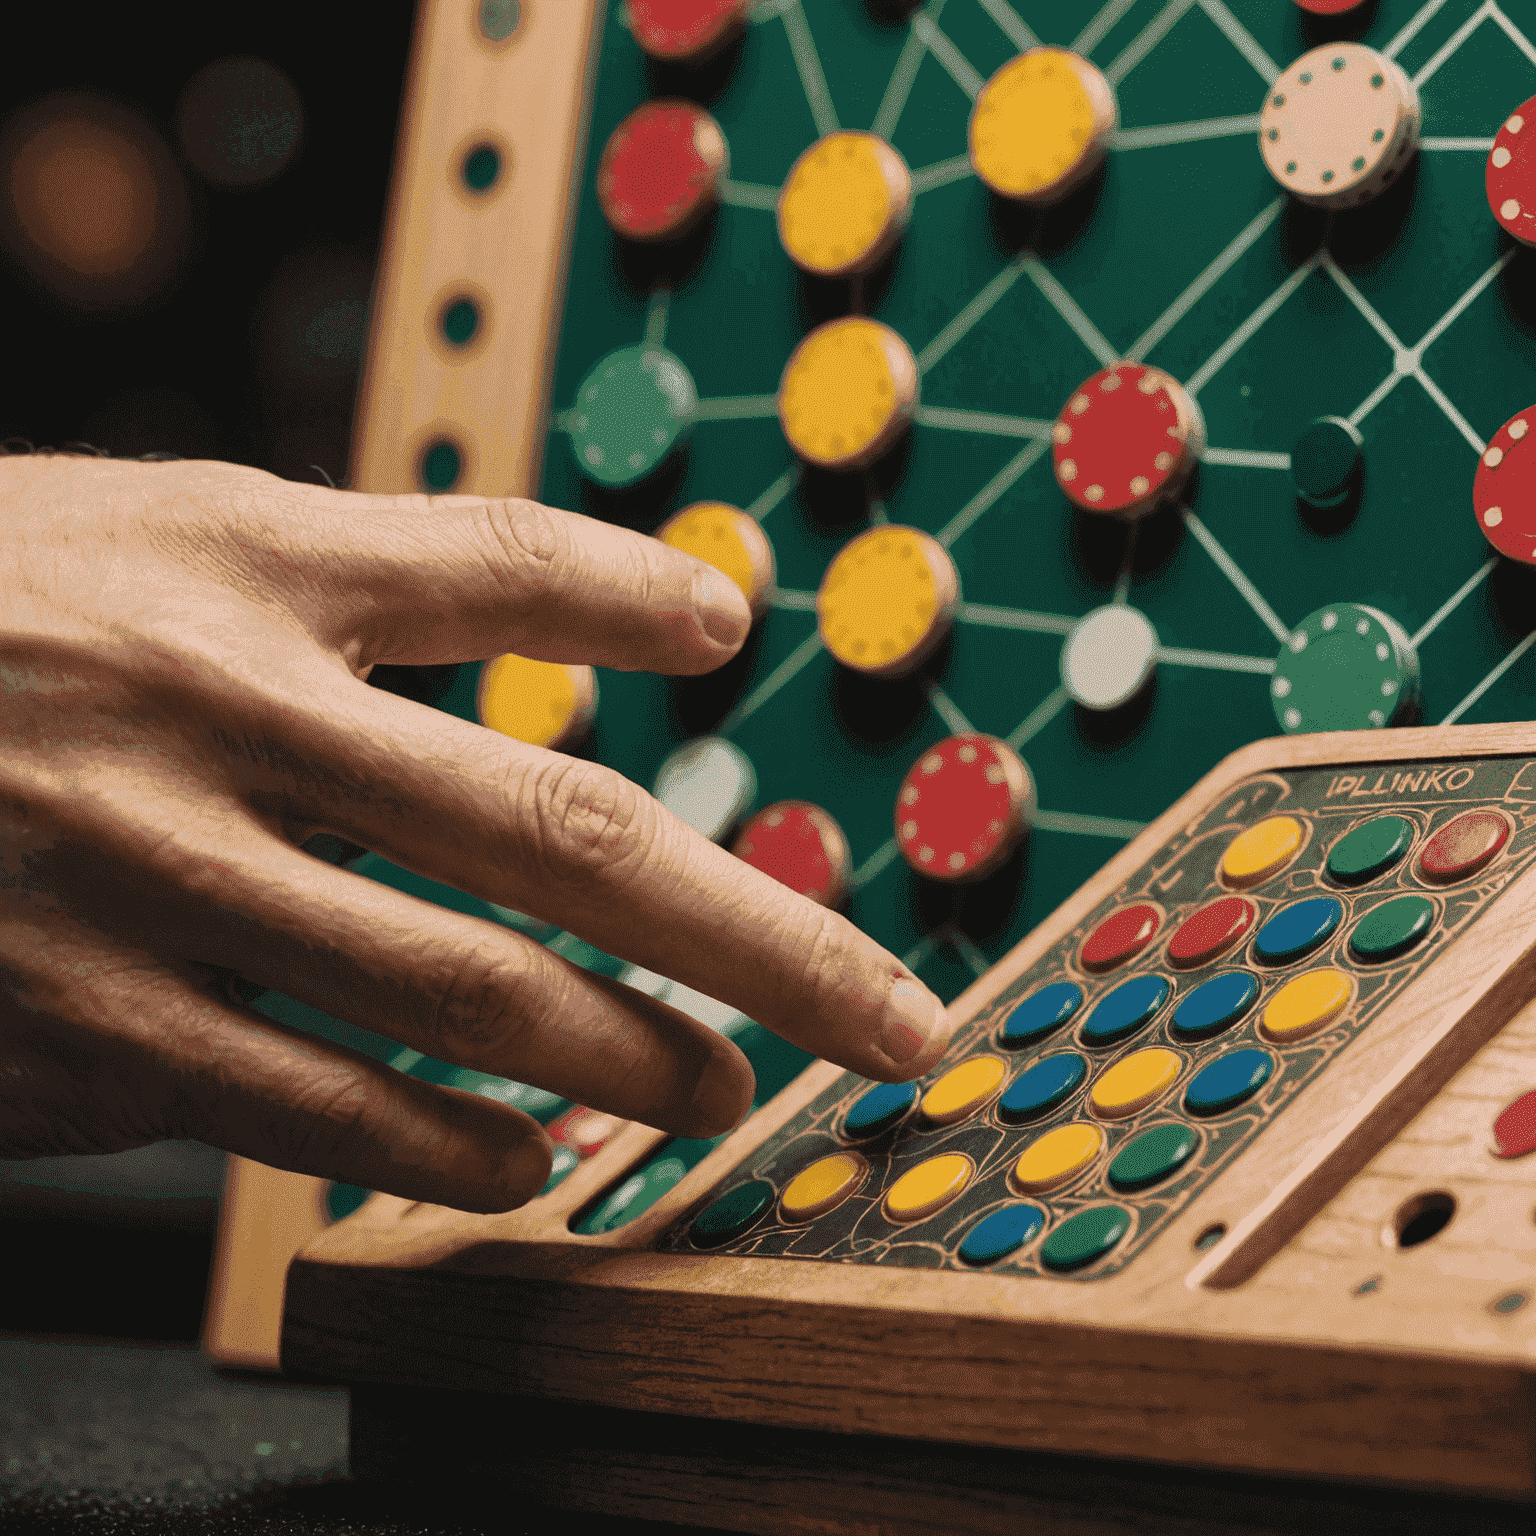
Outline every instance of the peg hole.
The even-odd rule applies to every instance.
[[[1456,1210],[1456,1199],[1446,1191],[1431,1191],[1414,1196],[1400,1206],[1383,1236],[1387,1245],[1405,1249],[1417,1246],[1431,1239],[1446,1227]]]

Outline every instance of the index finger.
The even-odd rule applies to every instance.
[[[333,708],[307,718],[315,734],[303,753],[325,766],[297,818],[308,818],[432,879],[559,924],[606,950],[726,1002],[802,1048],[876,1080],[903,1080],[925,1073],[943,1054],[951,1031],[941,1002],[898,959],[848,921],[747,865],[693,831],[637,786],[603,766],[536,748],[389,695],[332,679]]]

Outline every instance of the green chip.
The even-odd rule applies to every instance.
[[[1125,1145],[1111,1163],[1108,1173],[1109,1181],[1114,1188],[1124,1191],[1139,1190],[1167,1178],[1187,1162],[1199,1146],[1199,1134],[1190,1126],[1179,1124],[1164,1124],[1143,1132]]]
[[[1057,1270],[1072,1270],[1084,1267],[1105,1254],[1123,1238],[1133,1225],[1130,1212],[1116,1206],[1102,1206],[1080,1211],[1059,1225],[1046,1239],[1040,1250],[1040,1256],[1046,1267]]]
[[[1387,901],[1374,908],[1358,922],[1350,938],[1350,949],[1356,957],[1369,962],[1393,958],[1417,944],[1429,931],[1434,922],[1435,904],[1427,898],[1417,895],[1405,895]]]
[[[1354,828],[1334,843],[1327,857],[1326,870],[1331,879],[1346,885],[1364,884],[1398,863],[1414,839],[1416,825],[1405,817],[1388,815],[1375,818]]]
[[[772,1185],[762,1180],[755,1180],[741,1186],[713,1202],[695,1219],[689,1234],[695,1246],[706,1249],[719,1246],[739,1236],[751,1227],[774,1203],[777,1193]]]
[[[617,350],[601,360],[578,388],[575,406],[564,419],[578,462],[589,477],[605,487],[617,489],[634,484],[653,472],[686,438],[698,414],[695,384],[681,360],[661,347],[644,345]]]
[[[1271,687],[1272,702],[1278,722],[1287,733],[1374,728],[1404,722],[1416,710],[1419,694],[1419,670],[1415,650],[1408,636],[1393,619],[1372,607],[1343,603],[1320,608],[1303,620],[1280,651]]]
[[[1361,470],[1363,438],[1357,429],[1344,418],[1325,415],[1311,422],[1294,445],[1291,455],[1291,471],[1297,496],[1312,506],[1323,509],[1336,507],[1347,501],[1357,486]]]

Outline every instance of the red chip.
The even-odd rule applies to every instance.
[[[1470,877],[1486,866],[1503,847],[1510,835],[1509,823],[1495,811],[1471,811],[1458,816],[1433,836],[1424,847],[1419,860],[1419,872],[1425,879],[1438,883],[1449,883]]]
[[[1338,15],[1354,9],[1363,3],[1363,0],[1295,0],[1301,9],[1311,14],[1326,16]]]
[[[1494,1155],[1504,1158],[1518,1158],[1536,1150],[1536,1089],[1521,1095],[1498,1115],[1493,1124]]]
[[[629,0],[628,11],[631,30],[643,50],[654,58],[664,61],[699,60],[706,57],[738,30],[750,8],[751,0]]]
[[[1093,375],[1072,394],[1053,426],[1053,464],[1058,485],[1071,501],[1086,511],[1131,514],[1150,509],[1164,492],[1174,490],[1203,443],[1203,430],[1195,403],[1172,378],[1158,369],[1124,362]]]
[[[1162,911],[1151,903],[1140,903],[1118,910],[1102,920],[1083,943],[1079,958],[1084,969],[1094,972],[1108,971],[1126,962],[1149,944],[1161,926]]]
[[[847,839],[830,813],[804,801],[786,801],[771,805],[753,816],[742,829],[731,850],[739,858],[819,904],[830,907],[839,907],[847,892],[851,861]]]
[[[1528,245],[1536,245],[1536,97],[1532,97],[1508,117],[1495,136],[1486,166],[1486,189],[1489,204],[1495,218],[1502,228],[1516,239]]]
[[[1201,907],[1182,922],[1168,943],[1167,953],[1170,963],[1185,968],[1200,966],[1215,958],[1243,938],[1253,923],[1256,912],[1255,904],[1243,896],[1226,896]]]
[[[662,99],[642,105],[620,123],[605,146],[597,174],[597,193],[606,218],[619,234],[638,240],[661,239],[681,233],[714,200],[728,161],[726,142],[718,123],[699,106],[677,99]]]
[[[1531,429],[1536,426],[1536,405],[1507,421],[1492,437],[1478,464],[1473,487],[1473,503],[1479,529],[1497,551],[1524,564],[1536,564],[1536,440]]]
[[[582,1158],[592,1156],[628,1124],[614,1116],[578,1106],[566,1112],[548,1125],[545,1130],[555,1142],[567,1145]]]
[[[906,774],[898,793],[895,815],[898,847],[911,868],[939,880],[965,880],[984,875],[1007,860],[1025,832],[1034,803],[1033,781],[1025,764],[1004,742],[979,733],[948,737],[924,753]]]

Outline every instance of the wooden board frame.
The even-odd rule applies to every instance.
[[[1433,1245],[1403,1253],[1390,1308],[1358,1304],[1359,1255],[1316,1266],[1311,1285],[1280,1293],[1247,1283],[1507,1024],[1536,992],[1536,868],[1517,878],[1295,1101],[1122,1272],[1100,1283],[649,1251],[652,1241],[840,1072],[826,1063],[811,1068],[630,1225],[596,1238],[572,1235],[567,1223],[664,1138],[635,1125],[550,1194],[507,1216],[472,1216],[381,1197],[316,1238],[290,1268],[283,1336],[283,1367],[304,1376],[490,1391],[788,1426],[1523,1495],[1536,1493],[1532,1382],[1536,1310],[1491,1322],[1487,1308],[1451,1305]],[[1245,778],[1274,769],[1536,754],[1536,725],[1349,733],[1260,741],[1228,757],[952,1006],[962,1018],[976,1013],[1179,831]],[[1203,1256],[1194,1239],[1217,1222],[1229,1235]]]

